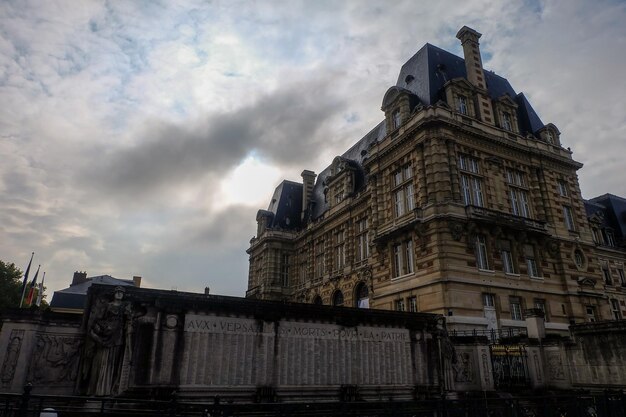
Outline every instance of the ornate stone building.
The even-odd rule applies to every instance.
[[[560,131],[553,123],[543,123],[522,92],[517,94],[507,80],[483,68],[479,46],[480,33],[465,26],[456,34],[463,47],[464,59],[427,43],[402,66],[397,82],[382,98],[384,120],[318,175],[305,169],[302,183],[284,181],[276,189],[268,209],[257,212],[258,231],[251,241],[247,297],[445,314],[449,327],[460,329],[524,328],[526,312],[544,311],[547,332],[566,332],[570,323],[621,318],[625,298],[623,233],[597,234],[612,208],[600,201],[583,201],[576,173],[582,166],[562,144]]]

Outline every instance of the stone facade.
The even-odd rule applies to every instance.
[[[390,88],[383,98],[384,121],[317,176],[314,187],[312,171],[303,171],[303,184],[286,181],[277,189],[268,210],[259,210],[257,235],[251,239],[249,280],[247,297],[445,314],[450,329],[501,329],[526,327],[524,310],[537,307],[546,314],[546,332],[565,334],[571,323],[614,319],[624,314],[626,295],[618,278],[609,283],[603,276],[602,263],[606,260],[616,278],[626,256],[621,240],[611,248],[597,244],[580,189],[577,172],[582,166],[562,144],[557,126],[542,123],[522,93],[516,95],[506,80],[482,68],[478,39],[482,35],[464,26],[457,35],[463,44],[464,60],[428,44],[403,66],[396,86]]]

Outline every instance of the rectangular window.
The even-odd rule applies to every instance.
[[[618,268],[617,271],[621,286],[626,286],[626,277],[623,269],[622,268]]]
[[[601,240],[600,235],[598,229],[594,227],[593,229],[592,227],[592,238],[595,244],[602,244],[603,242],[603,240]]]
[[[412,240],[409,240],[405,242],[405,270],[407,274],[413,273],[414,271],[414,253],[413,244]]]
[[[621,310],[618,299],[611,299],[610,301],[613,317],[616,320],[621,320],[622,318]]]
[[[367,219],[363,219],[356,222],[356,256],[355,258],[357,262],[364,261],[369,255],[368,232]]]
[[[412,296],[408,298],[408,311],[413,312],[417,312],[417,298],[416,296]]]
[[[286,287],[287,286],[289,285],[289,255],[287,254],[282,254],[281,261],[281,268],[280,272],[281,276],[281,280],[282,286]]]
[[[563,211],[564,221],[566,226],[568,230],[573,231],[575,230],[575,226],[574,219],[571,207],[567,206],[563,206]]]
[[[402,121],[401,118],[401,114],[399,110],[395,110],[397,111],[394,111],[392,116],[393,128],[396,129],[400,127]]]
[[[342,269],[345,265],[345,231],[340,231],[335,234],[335,270]]]
[[[503,112],[502,115],[502,125],[503,129],[510,131],[512,131],[512,123],[511,114],[507,112]]]
[[[510,297],[510,309],[511,319],[514,320],[524,320],[523,318],[521,301],[520,297]]]
[[[394,197],[395,213],[396,217],[398,217],[402,216],[405,212],[404,191],[405,190],[401,189],[394,192]]]
[[[544,318],[546,322],[549,321],[548,318],[546,307],[546,301],[543,299],[535,299],[534,302],[534,308],[541,310],[544,314]]]
[[[527,191],[515,188],[511,188],[509,191],[512,213],[513,215],[529,218],[530,216],[530,210],[528,202],[529,200]]]
[[[473,205],[481,207],[484,206],[482,187],[482,179],[479,175],[479,163],[477,159],[466,155],[459,155],[459,167],[462,172],[460,175],[460,180],[461,194],[465,205]]]
[[[300,284],[304,284],[306,282],[307,278],[307,266],[306,262],[303,262],[300,266],[300,271],[299,275],[300,279]]]
[[[597,321],[596,315],[596,311],[594,306],[586,306],[586,320],[589,322],[593,322]]]
[[[398,311],[405,311],[405,305],[404,300],[400,299],[395,301],[395,310]]]
[[[324,247],[324,241],[318,241],[316,245],[315,269],[315,277],[320,278],[325,274],[325,270]]]
[[[535,253],[533,245],[524,245],[524,254],[526,262],[529,277],[540,277],[537,264],[535,257]]]
[[[463,115],[467,115],[468,113],[467,100],[466,96],[460,95],[458,96],[457,97],[457,111]]]
[[[476,255],[477,265],[479,269],[485,270],[489,270],[489,265],[487,255],[487,249],[485,237],[484,235],[476,235]]]
[[[483,302],[483,306],[486,307],[491,307],[491,308],[495,307],[495,299],[494,294],[488,293],[483,293],[482,296]]]
[[[394,269],[393,271],[394,277],[398,277],[409,274],[414,273],[414,249],[412,240],[407,240],[407,241],[393,245],[393,265]]]
[[[393,182],[394,190],[392,191],[395,217],[399,217],[415,209],[415,201],[414,188],[412,180],[413,175],[411,165],[406,165],[406,166],[398,170],[393,173]]]
[[[558,180],[557,184],[559,195],[563,197],[567,197],[568,195],[568,190],[566,182],[562,180]]]
[[[513,258],[510,250],[506,249],[505,249],[501,251],[501,255],[503,264],[503,272],[511,274],[515,273],[515,270],[513,262]]]
[[[526,217],[530,217],[530,212],[528,192],[526,188],[526,183],[524,174],[522,171],[513,169],[506,169],[507,181],[509,185],[509,195],[512,213],[517,216]]]
[[[605,240],[607,245],[613,247],[615,246],[615,241],[613,232],[605,229],[604,232],[606,236],[606,240]]]

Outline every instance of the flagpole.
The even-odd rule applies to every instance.
[[[28,277],[32,262],[34,256],[34,252],[32,252],[31,257],[26,270],[24,277],[21,294],[20,305],[20,309],[22,306],[26,288],[28,279]]]
[[[46,272],[44,270],[42,280],[39,285],[39,291],[37,296],[36,305],[38,308],[41,304],[43,296],[44,286],[45,276]]]
[[[29,288],[28,294],[26,298],[26,307],[30,307],[32,305],[33,301],[34,294],[37,289],[36,289],[38,273],[39,273],[41,264],[39,265],[35,275],[32,282],[30,283]]]

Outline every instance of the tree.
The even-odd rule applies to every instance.
[[[23,273],[20,269],[16,267],[14,263],[6,263],[0,260],[0,310],[13,307],[19,307],[20,302]]]

